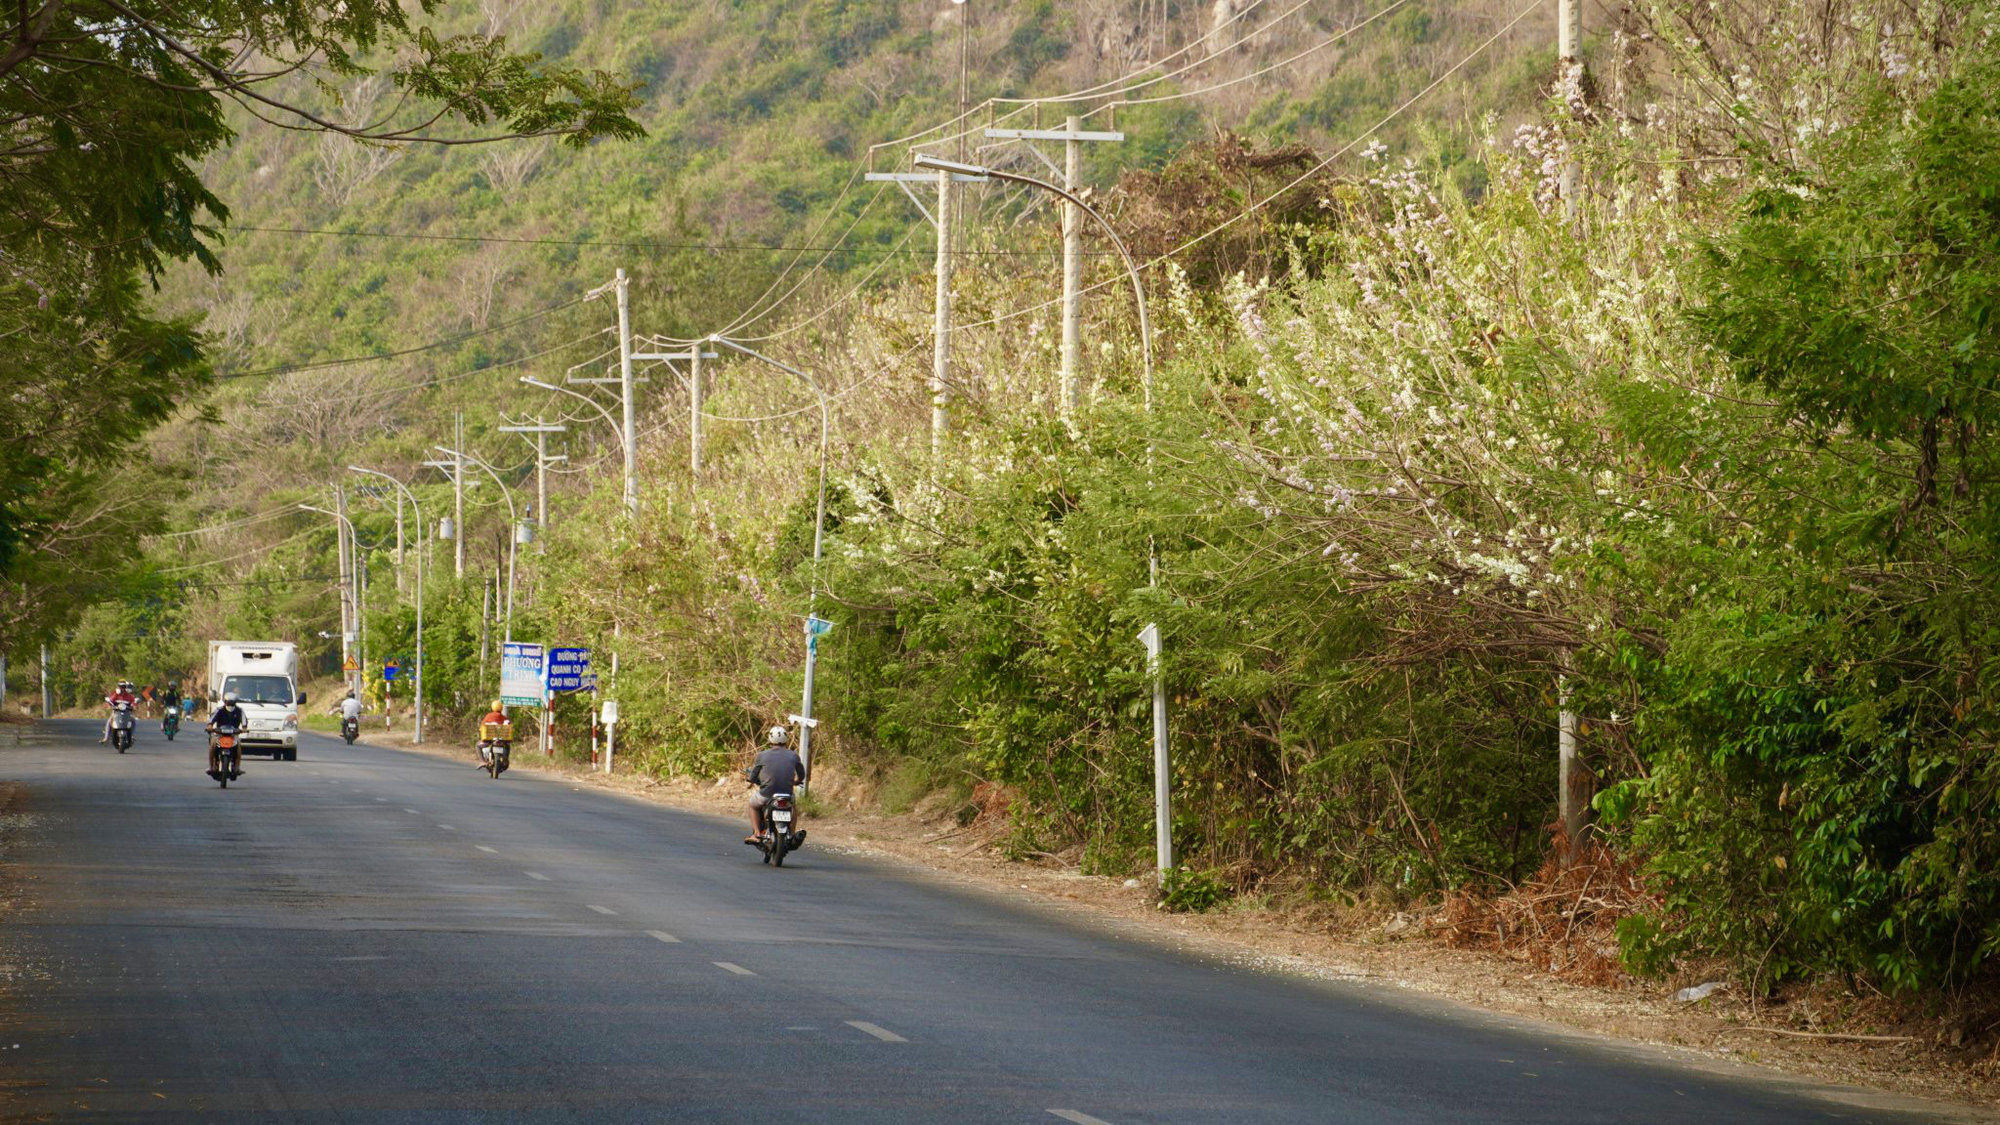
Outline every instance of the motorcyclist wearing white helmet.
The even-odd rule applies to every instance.
[[[117,712],[117,704],[121,702],[130,707],[136,708],[137,698],[136,686],[130,680],[120,680],[113,694],[106,697],[106,703],[109,708],[100,740],[100,744],[107,744],[111,734],[112,724]]]
[[[223,695],[222,702],[213,709],[205,728],[211,735],[209,742],[209,766],[211,774],[218,769],[216,741],[212,734],[218,726],[232,728],[240,732],[246,727],[247,723],[238,702],[237,692],[230,691]]]
[[[763,812],[772,797],[778,794],[792,794],[796,785],[806,780],[805,766],[798,754],[790,748],[786,729],[782,726],[773,726],[768,733],[766,746],[745,773],[746,780],[755,786],[748,798],[750,819],[754,832],[745,842],[754,844],[765,832]]]
[[[353,690],[349,690],[339,704],[342,720],[358,720],[361,714],[362,706]]]

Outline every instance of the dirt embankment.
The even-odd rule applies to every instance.
[[[1824,985],[1754,1002],[1732,985],[1709,989],[1700,1000],[1676,1000],[1675,993],[1704,980],[1637,981],[1611,969],[1605,931],[1568,928],[1560,937],[1572,953],[1550,960],[1548,942],[1506,941],[1465,948],[1466,903],[1417,912],[1340,908],[1275,895],[1233,902],[1203,915],[1166,913],[1152,881],[1084,875],[1054,856],[1019,862],[1002,853],[1007,830],[999,815],[959,823],[960,803],[892,816],[877,812],[872,783],[821,769],[809,824],[813,846],[903,860],[965,884],[1027,895],[1087,922],[1226,962],[1329,979],[1371,982],[1514,1016],[1537,1019],[1616,1039],[1676,1049],[1702,1065],[1751,1064],[1803,1078],[1958,1103],[1966,1120],[2000,1120],[2000,1008],[1962,1002],[1954,1013],[1925,1012],[1877,995]],[[515,765],[672,806],[740,818],[743,787],[732,780],[659,779],[623,773],[610,777],[574,764],[517,752]],[[1576,909],[1519,903],[1473,907],[1481,925],[1497,914],[1530,926],[1536,913],[1567,919]],[[407,730],[366,732],[368,742],[409,749]],[[431,743],[418,750],[471,760],[468,745]]]

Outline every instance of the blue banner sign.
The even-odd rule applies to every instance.
[[[589,650],[585,648],[553,648],[548,651],[545,684],[550,692],[572,692],[596,689],[595,677],[591,671]]]

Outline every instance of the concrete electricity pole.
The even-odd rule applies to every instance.
[[[1060,412],[1065,420],[1072,418],[1077,402],[1080,373],[1080,324],[1082,229],[1086,217],[1080,204],[1066,198],[1062,203],[1063,279]],[[1073,196],[1082,191],[1081,158],[1083,142],[1123,141],[1123,132],[1088,132],[1081,130],[1081,117],[1069,115],[1063,130],[1017,129],[985,129],[986,138],[1034,141],[1062,141],[1066,152],[1061,176],[1064,191]],[[1054,171],[1055,167],[1032,146],[1028,149]]]
[[[546,451],[546,436],[550,433],[562,433],[567,431],[567,426],[562,424],[545,424],[538,414],[532,424],[504,424],[498,428],[501,433],[532,434],[536,455],[537,477],[537,492],[535,513],[538,532],[545,533],[550,523],[547,494],[547,469],[552,462],[568,460],[566,455],[549,456]],[[545,539],[541,548],[545,550]]]
[[[453,528],[455,577],[462,582],[464,576],[465,544],[466,533],[464,523],[463,462],[461,458],[454,461],[452,472],[454,487],[454,519]],[[464,445],[463,414],[459,411],[455,416],[455,437],[453,448],[462,449]]]
[[[395,560],[396,594],[400,599],[405,593],[404,571],[405,551],[404,498],[399,490],[396,495],[396,537]]]
[[[1578,761],[1578,716],[1571,708],[1570,672],[1573,656],[1568,649],[1559,654],[1560,671],[1558,680],[1559,816],[1569,846],[1574,850],[1580,843],[1589,801],[1589,777]],[[1557,0],[1560,79],[1566,100],[1574,94],[1572,87],[1581,82],[1582,66],[1580,52],[1582,0]],[[1561,170],[1561,193],[1564,200],[1566,217],[1574,223],[1580,210],[1581,178],[1577,162],[1568,159]]]
[[[359,604],[355,595],[358,588],[355,580],[358,561],[358,542],[344,536],[344,529],[353,527],[348,517],[344,485],[337,485],[336,490],[336,510],[340,526],[337,526],[337,540],[340,544],[343,617],[343,678],[349,680],[349,688],[353,687],[353,676],[345,672],[345,666],[352,655],[358,637],[359,619]]]
[[[701,463],[702,421],[702,349],[697,345],[691,349],[690,374],[690,453],[691,485],[698,480]]]
[[[944,443],[950,423],[949,410],[951,278],[952,224],[952,177],[950,171],[941,169],[936,174],[938,197],[935,224],[937,231],[933,373],[931,386],[933,399],[931,431],[932,457],[934,467],[942,463]]]
[[[625,503],[629,516],[637,523],[639,504],[636,478],[635,407],[629,310],[629,280],[621,267],[616,273],[616,300],[618,327],[622,408],[622,430],[624,438]]]
[[[716,359],[720,353],[706,350],[698,343],[683,351],[662,351],[633,353],[631,358],[638,361],[671,363],[677,361],[688,361],[691,365],[691,469],[698,474],[700,463],[701,376],[701,363],[703,359]],[[576,382],[587,382],[590,380],[570,380]]]
[[[353,676],[345,671],[345,667],[354,657],[355,634],[350,626],[349,601],[356,591],[347,568],[348,551],[346,537],[354,532],[352,523],[345,514],[344,487],[337,490],[338,506],[334,510],[301,503],[299,509],[333,517],[336,521],[337,544],[340,561],[341,643],[343,678],[352,687],[357,687]],[[358,554],[358,536],[354,536],[355,547]]]
[[[1581,0],[1557,0],[1558,13],[1559,63],[1559,81],[1565,102],[1577,97],[1582,78],[1580,47],[1582,12]],[[1580,209],[1580,171],[1575,159],[1568,159],[1560,171],[1560,191],[1564,201],[1566,218],[1574,222]]]
[[[891,173],[869,172],[864,179],[873,182],[894,182],[938,231],[936,299],[934,338],[932,449],[934,462],[942,456],[944,440],[949,428],[950,284],[952,240],[952,182],[982,182],[985,177],[961,174],[942,169],[935,172]],[[910,183],[936,184],[938,191],[937,213],[933,214],[910,189]]]

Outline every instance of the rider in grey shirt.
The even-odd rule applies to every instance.
[[[746,772],[746,780],[759,787],[749,795],[750,817],[754,832],[745,842],[754,844],[764,831],[763,811],[770,798],[779,794],[793,794],[795,785],[806,780],[805,768],[800,756],[787,745],[787,733],[784,727],[772,727],[769,733],[767,745]]]

